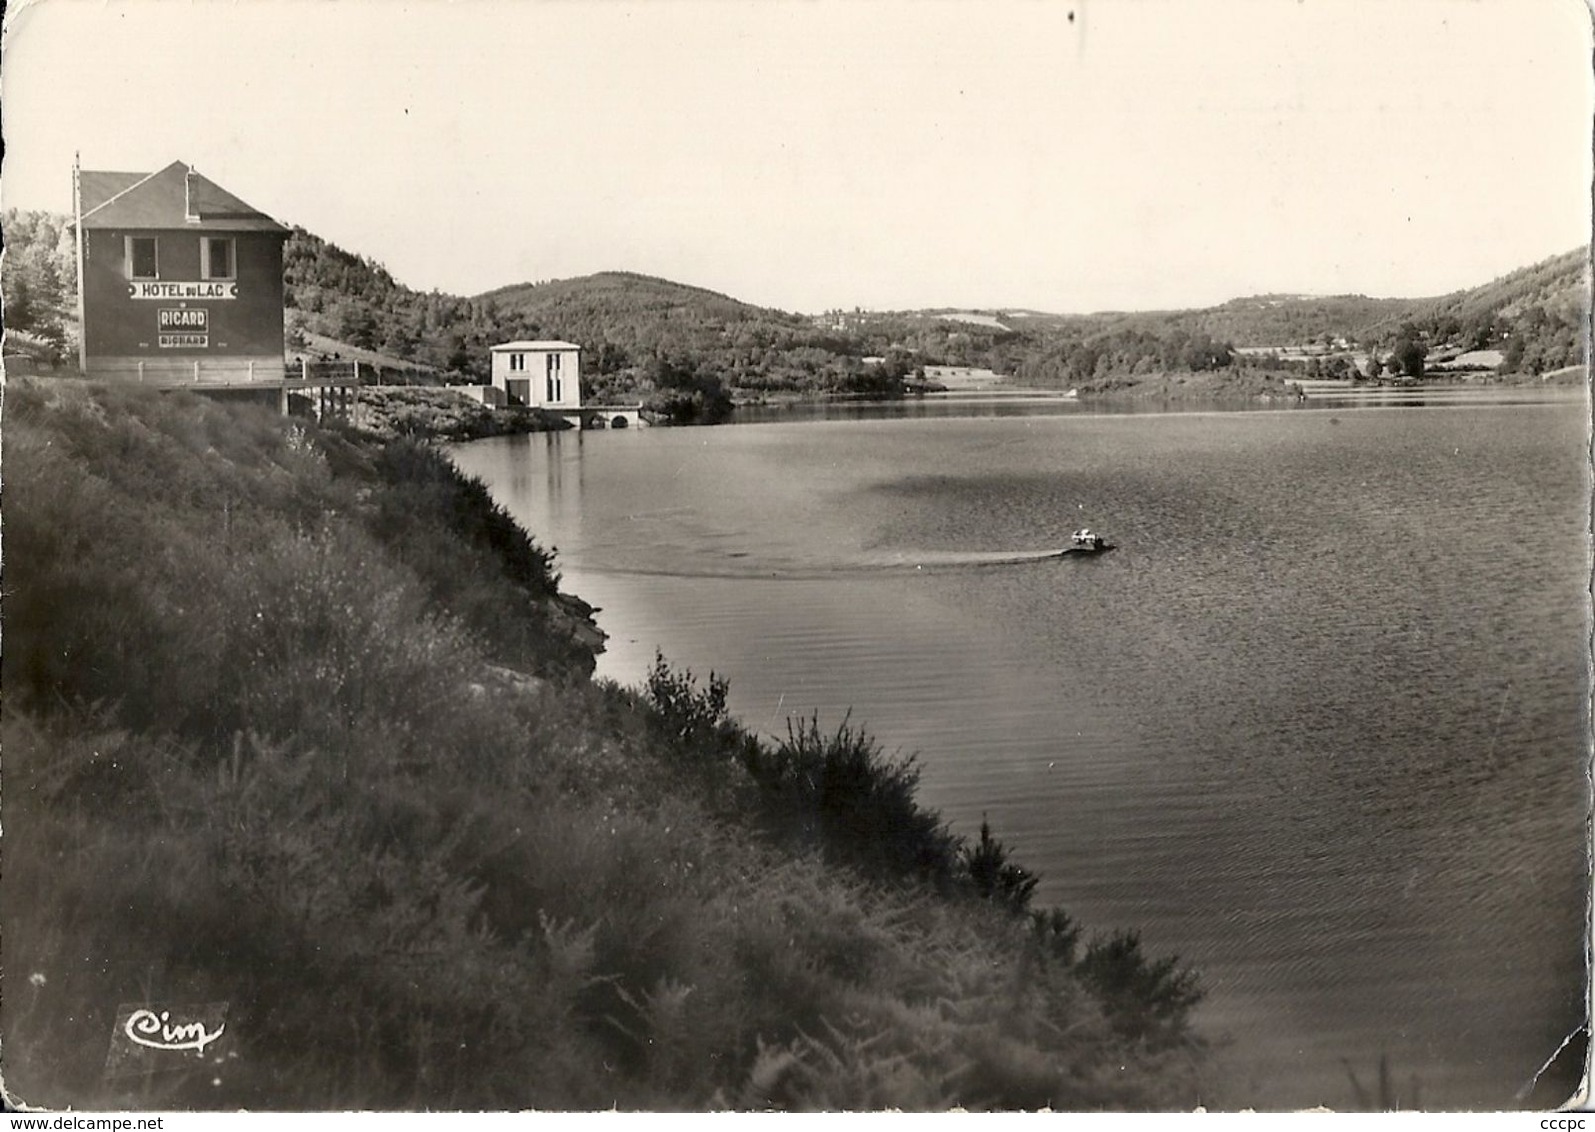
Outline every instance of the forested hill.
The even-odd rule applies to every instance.
[[[1246,296],[1204,309],[1074,315],[838,311],[816,318],[755,306],[711,290],[624,271],[496,289],[472,298],[414,292],[396,283],[381,266],[297,229],[287,252],[291,324],[480,380],[491,343],[523,337],[562,338],[585,347],[584,371],[595,394],[631,394],[676,389],[876,393],[923,363],[981,365],[1039,382],[1077,384],[1149,369],[1211,369],[1229,366],[1237,348],[1312,346],[1328,351],[1387,353],[1402,343],[1417,341],[1433,356],[1494,348],[1503,354],[1505,371],[1544,372],[1582,362],[1590,249],[1577,248],[1471,289],[1423,299],[1285,295]],[[886,357],[885,367],[871,367],[865,357]]]
[[[1317,296],[1297,295],[1260,295],[1230,300],[1212,308],[1124,316],[1127,322],[1157,321],[1232,342],[1237,347],[1277,346],[1338,339],[1359,343],[1373,329],[1392,320],[1398,324],[1413,305],[1411,300],[1370,298],[1362,295]]]
[[[859,386],[868,345],[860,336],[826,331],[806,317],[746,303],[707,289],[625,271],[608,271],[582,277],[506,287],[482,294],[476,300],[520,321],[538,325],[545,336],[569,340],[585,347],[584,374],[601,380],[656,376],[659,360],[704,371],[729,384],[746,389],[845,389]]]
[[[414,290],[396,282],[383,266],[297,228],[284,249],[290,348],[303,348],[314,334],[390,355],[462,380],[487,380],[490,346],[504,341],[541,338],[570,340],[584,348],[583,382],[589,397],[645,397],[663,414],[687,418],[713,417],[729,404],[726,388],[815,392],[883,392],[907,370],[903,359],[892,367],[870,367],[862,362],[871,344],[859,336],[827,334],[805,317],[750,305],[706,289],[627,272],[606,272],[579,278],[505,287],[472,298]]]
[[[1550,315],[1582,317],[1588,284],[1589,248],[1579,248],[1514,271],[1489,283],[1413,305],[1428,308],[1418,312],[1418,316],[1453,317],[1466,321],[1485,313],[1514,321],[1536,306]]]
[[[363,350],[379,351],[421,367],[486,379],[489,346],[506,340],[536,336],[537,327],[500,312],[489,303],[434,291],[421,292],[398,283],[380,262],[352,253],[296,226],[284,248],[284,276],[289,350],[305,349],[308,335],[321,335]]]
[[[1583,364],[1589,293],[1589,247],[1557,255],[1480,286],[1437,297],[1411,299],[1340,296],[1266,295],[1232,300],[1210,308],[1179,311],[1107,313],[1072,319],[1035,316],[1022,320],[1042,341],[1017,361],[1014,372],[1023,380],[1042,385],[1077,385],[1083,390],[1104,386],[1120,375],[1185,367],[1195,370],[1223,368],[1238,360],[1251,364],[1274,364],[1273,358],[1256,356],[1261,350],[1277,350],[1328,375],[1366,369],[1370,354],[1387,362],[1398,353],[1417,362],[1404,366],[1405,373],[1424,373],[1423,362],[1449,361],[1470,351],[1495,351],[1499,373],[1537,375]]]
[[[1590,298],[1590,249],[1585,246],[1508,274],[1484,285],[1415,305],[1414,320],[1436,338],[1458,340],[1475,348],[1494,344],[1503,350],[1506,369],[1540,373],[1584,362]]]
[[[1528,313],[1537,306],[1547,320],[1578,322],[1585,307],[1588,248],[1579,248],[1514,271],[1488,283],[1433,298],[1375,298],[1357,294],[1331,296],[1268,294],[1233,299],[1212,307],[1186,310],[1100,313],[1083,320],[1092,330],[1181,330],[1193,334],[1203,333],[1239,348],[1296,345],[1339,339],[1351,344],[1376,345],[1395,336],[1401,324],[1408,321],[1435,339],[1505,337],[1526,314],[1531,324],[1544,320]]]
[[[766,320],[801,328],[808,322],[799,316],[761,308],[708,289],[627,271],[607,271],[577,278],[518,284],[494,289],[478,297],[482,300],[533,315],[549,315],[574,321],[623,310],[653,313],[667,318],[674,314],[729,323]]]

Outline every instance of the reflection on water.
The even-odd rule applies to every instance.
[[[787,716],[815,711],[833,722],[849,709],[891,748],[921,753],[923,797],[967,833],[988,816],[1001,838],[1044,877],[1038,899],[1064,904],[1094,927],[1140,926],[1154,951],[1176,951],[1200,968],[1210,995],[1199,1016],[1206,1033],[1229,1037],[1221,1070],[1229,1104],[1347,1106],[1347,1062],[1370,1082],[1381,1056],[1434,1107],[1505,1107],[1580,1018],[1587,679],[1588,496],[1584,399],[1566,396],[1547,404],[1355,412],[943,415],[504,439],[464,446],[457,454],[542,541],[558,547],[568,588],[596,604],[611,639],[600,673],[636,682],[655,654],[732,679],[732,708],[754,728],[779,732]],[[1043,558],[1081,524],[1103,530],[1120,548],[1096,557]]]
[[[884,401],[853,400],[778,402],[742,405],[736,412],[737,423],[787,423],[818,420],[916,419],[952,417],[1002,417],[1048,415],[1107,415],[1114,416],[1183,413],[1209,415],[1216,410],[1211,400],[1171,401],[1139,397],[1078,400],[1050,390],[1009,387],[922,395]],[[1497,406],[1542,403],[1565,404],[1582,396],[1582,390],[1564,385],[1451,384],[1432,382],[1397,387],[1310,380],[1298,382],[1309,394],[1304,402],[1242,399],[1222,405],[1217,411],[1228,413],[1451,406]]]

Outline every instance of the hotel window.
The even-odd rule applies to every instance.
[[[206,280],[232,280],[236,278],[236,266],[235,243],[233,238],[200,237],[201,259],[201,279]]]
[[[154,280],[159,278],[158,271],[157,241],[156,237],[146,237],[126,236],[124,241],[127,278],[131,280]]]

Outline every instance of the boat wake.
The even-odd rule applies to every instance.
[[[866,568],[895,569],[906,569],[1008,565],[1035,562],[1064,557],[1070,549],[1055,549],[1020,551],[931,551],[901,552],[862,563]]]
[[[570,563],[568,569],[579,572],[613,575],[698,578],[805,580],[820,580],[862,575],[961,570],[1022,565],[1073,557],[1092,557],[1091,551],[1071,547],[1033,550],[968,551],[946,550],[883,552],[822,561],[734,554],[719,558],[666,565],[629,565]]]

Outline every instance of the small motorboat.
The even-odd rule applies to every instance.
[[[1107,550],[1112,548],[1101,535],[1087,528],[1082,528],[1072,532],[1069,549],[1078,552],[1094,553]]]

